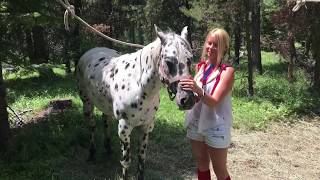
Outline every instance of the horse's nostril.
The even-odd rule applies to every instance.
[[[182,98],[180,101],[181,106],[182,105],[185,105],[187,101],[187,98]]]

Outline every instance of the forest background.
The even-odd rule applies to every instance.
[[[210,0],[132,0],[75,0],[69,2],[75,6],[76,14],[103,33],[113,38],[128,42],[145,45],[155,40],[154,24],[164,30],[170,30],[179,33],[184,26],[188,26],[189,40],[193,49],[195,64],[199,59],[206,33],[213,27],[224,27],[231,35],[231,48],[226,59],[236,68],[236,81],[233,93],[234,124],[233,128],[242,131],[267,131],[272,122],[294,123],[301,121],[318,119],[320,112],[320,30],[320,3],[308,2],[296,12],[292,11],[296,1],[266,0],[218,0],[214,1]],[[0,169],[0,179],[72,179],[113,178],[118,176],[119,166],[117,153],[107,162],[102,149],[100,155],[102,160],[96,164],[89,165],[84,162],[86,149],[88,148],[88,131],[82,117],[81,103],[78,97],[73,74],[74,66],[82,54],[90,48],[101,46],[112,48],[122,53],[133,52],[135,48],[117,44],[97,36],[76,21],[71,20],[70,32],[64,29],[63,18],[64,9],[57,1],[47,0],[1,0],[0,5],[0,147],[1,152]],[[189,152],[177,159],[172,158],[188,150],[183,123],[183,112],[178,112],[174,104],[170,102],[165,91],[161,91],[161,106],[157,115],[156,129],[151,138],[150,152],[148,162],[150,179],[183,178],[189,177],[192,166],[191,156]],[[72,99],[72,108],[57,115],[43,115],[53,99]],[[164,169],[171,160],[176,164],[167,173]],[[101,115],[96,111],[96,119]],[[318,171],[313,177],[320,176]],[[117,145],[117,136],[113,140]],[[177,169],[179,174],[173,175]],[[116,127],[115,121],[112,127]]]

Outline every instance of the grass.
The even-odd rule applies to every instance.
[[[86,124],[83,120],[81,102],[78,96],[73,75],[65,75],[62,66],[58,66],[54,71],[55,75],[51,77],[41,78],[36,72],[28,75],[7,74],[6,84],[8,88],[8,104],[19,113],[25,110],[32,109],[32,113],[27,114],[25,118],[45,108],[52,99],[63,98],[73,99],[73,107],[61,114],[49,117],[39,123],[29,124],[22,127],[12,129],[12,137],[8,152],[0,158],[0,179],[68,179],[118,179],[121,172],[119,161],[120,157],[119,144],[117,135],[117,122],[112,120],[111,127],[113,136],[111,140],[113,153],[106,155],[103,144],[101,113],[96,110],[97,128],[96,136],[97,148],[97,161],[93,163],[87,163],[89,144],[89,131]],[[296,69],[295,73],[296,81],[291,85],[286,79],[286,64],[279,61],[279,57],[272,53],[262,53],[263,60],[264,74],[260,75],[255,74],[254,80],[255,96],[250,98],[247,93],[246,63],[241,64],[241,69],[236,72],[236,79],[232,97],[234,117],[234,127],[243,130],[265,130],[271,121],[286,121],[290,119],[297,119],[301,116],[308,115],[315,107],[319,107],[319,95],[314,94],[309,88],[309,79],[301,69]],[[166,90],[161,89],[161,102],[159,110],[156,116],[156,126],[150,137],[148,152],[147,156],[145,178],[150,179],[183,179],[194,171],[190,147],[188,141],[185,137],[184,118],[184,112],[178,110],[174,102],[170,101]],[[138,151],[139,130],[135,128],[132,139],[132,155]],[[131,179],[134,179],[137,161],[137,156],[132,156],[133,160],[130,170]]]

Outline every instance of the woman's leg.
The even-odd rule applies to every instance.
[[[193,155],[196,161],[198,169],[201,171],[207,171],[209,168],[209,164],[210,160],[208,152],[208,147],[205,143],[200,141],[190,140],[192,148]]]
[[[227,154],[228,148],[216,148],[208,147],[208,151],[211,159],[213,168],[217,178],[217,180],[226,180],[229,176],[229,174],[227,170]]]

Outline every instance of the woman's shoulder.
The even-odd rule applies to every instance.
[[[222,69],[221,76],[226,77],[226,76],[229,77],[231,76],[232,78],[234,75],[235,70],[233,66],[228,64],[222,64],[221,67]]]
[[[198,72],[201,68],[202,67],[206,64],[206,61],[202,59],[198,62],[200,63],[197,63],[195,67],[195,71]]]

